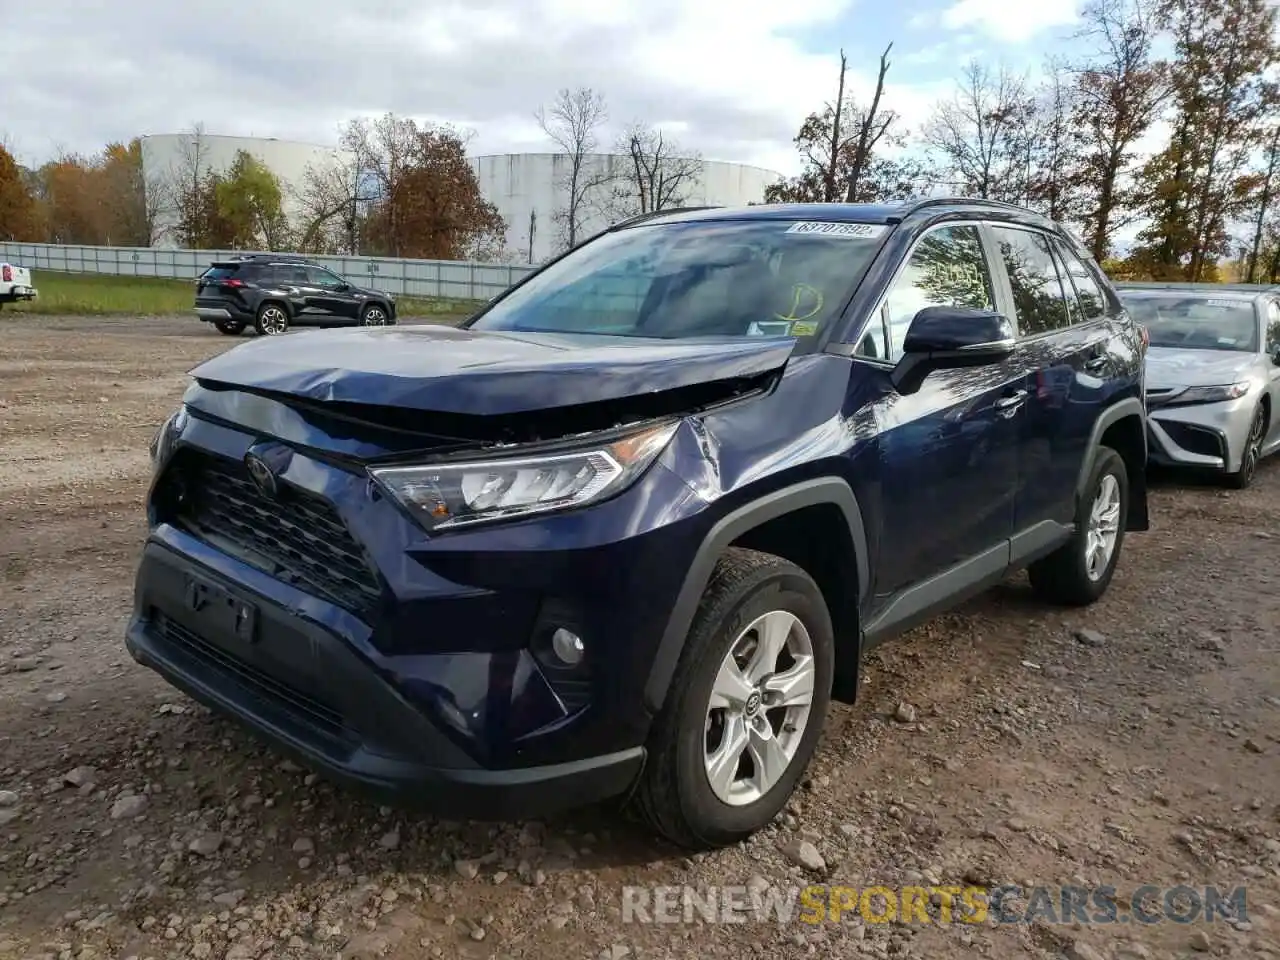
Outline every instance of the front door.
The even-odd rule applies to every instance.
[[[916,393],[889,392],[880,403],[882,491],[882,540],[874,590],[880,605],[896,594],[895,610],[882,611],[890,620],[924,606],[930,587],[923,587],[904,605],[901,594],[945,572],[948,591],[1004,572],[1013,528],[1019,422],[1025,402],[1024,373],[1005,360],[991,365],[931,372]],[[930,229],[919,240],[884,298],[882,336],[874,353],[886,351],[890,364],[901,359],[904,337],[917,311],[930,306],[962,306],[995,310],[997,304],[992,272],[976,224],[949,224]]]
[[[306,268],[309,290],[308,300],[314,307],[319,319],[342,320],[355,318],[355,300],[344,281],[335,274],[322,268],[308,265]]]

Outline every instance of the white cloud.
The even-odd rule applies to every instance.
[[[0,71],[5,129],[29,162],[42,160],[58,148],[93,152],[105,141],[180,130],[202,120],[209,132],[333,142],[340,123],[353,116],[385,113],[449,120],[474,130],[473,153],[548,149],[530,115],[562,86],[590,85],[607,95],[614,132],[632,120],[666,121],[681,142],[710,158],[752,162],[793,173],[797,162],[790,142],[804,116],[834,94],[836,53],[813,54],[786,34],[834,27],[855,0],[608,0],[366,0],[358,5],[329,0],[259,0],[248,7],[228,6],[224,0],[129,0],[125,17],[118,6],[49,0],[24,8],[21,29],[6,36]],[[913,124],[923,119],[928,99],[910,85],[892,83],[887,100]],[[855,62],[849,81],[854,94],[869,95],[874,62]]]
[[[943,12],[940,19],[942,26],[950,29],[977,28],[997,40],[1009,43],[1023,43],[1047,30],[1072,24],[1078,19],[1078,0],[1039,0],[1031,4],[1024,3],[1016,4],[1008,0],[957,0]]]

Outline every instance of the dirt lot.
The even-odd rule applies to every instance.
[[[590,810],[556,822],[491,825],[429,821],[370,806],[270,754],[237,728],[197,707],[127,658],[121,639],[143,534],[148,439],[183,391],[186,370],[230,342],[185,320],[12,319],[0,320],[0,958],[509,957],[513,958],[904,957],[1280,957],[1280,464],[1268,465],[1254,488],[1240,494],[1164,480],[1153,493],[1154,531],[1130,538],[1109,597],[1083,613],[1038,607],[1018,579],[874,654],[861,705],[835,708],[809,782],[777,825],[739,848],[689,859],[654,842],[611,810]],[[1247,888],[1247,920],[1139,923],[928,923],[798,923],[622,923],[624,885],[810,884],[1115,886],[1122,918],[1141,885]]]

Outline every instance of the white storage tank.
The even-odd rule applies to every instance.
[[[564,249],[564,228],[555,215],[567,207],[566,181],[572,160],[568,154],[544,153],[482,155],[471,159],[483,197],[495,205],[506,222],[508,255],[513,262],[540,263]],[[783,178],[778,172],[744,164],[703,160],[699,167],[699,176],[682,191],[687,205],[737,206],[763,202],[766,187]],[[590,181],[615,176],[623,186],[632,163],[629,155],[593,154],[584,157],[582,175]],[[593,198],[589,196],[580,209],[578,237],[579,241],[610,225],[607,202],[602,193]]]
[[[251,138],[216,135],[205,133],[198,136],[201,173],[226,170],[234,161],[238,151],[244,151],[262,163],[276,175],[282,186],[284,212],[293,222],[298,214],[297,194],[303,188],[305,175],[309,166],[321,167],[338,163],[343,155],[336,147],[270,138]],[[149,189],[167,183],[173,183],[181,170],[186,168],[194,153],[196,135],[189,133],[151,135],[140,139],[144,177]],[[173,229],[176,225],[177,217],[171,203],[160,202],[157,211],[157,247],[179,246]]]

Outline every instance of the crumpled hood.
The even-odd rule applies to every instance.
[[[796,343],[790,338],[706,338],[671,340],[583,335],[473,331],[437,325],[311,331],[255,340],[232,349],[196,367],[191,374],[202,383],[288,394],[311,400],[372,404],[457,414],[501,415],[621,399],[717,381],[762,375],[784,367]]]
[[[1165,388],[1171,387],[1227,385],[1244,379],[1248,376],[1255,359],[1253,355],[1234,351],[1202,350],[1162,347],[1150,347],[1147,353],[1146,366],[1146,378],[1148,387]]]

